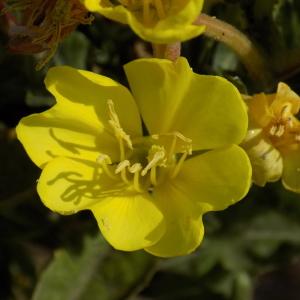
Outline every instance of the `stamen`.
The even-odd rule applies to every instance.
[[[119,139],[120,156],[120,161],[126,160],[125,159],[125,151],[123,139]]]
[[[129,172],[134,174],[133,183],[133,185],[136,191],[140,192],[144,192],[144,190],[140,187],[139,178],[139,172],[141,171],[142,167],[143,166],[139,163],[136,163],[129,167]]]
[[[282,109],[281,111],[281,115],[282,119],[287,119],[291,114],[292,104],[290,103],[286,103]]]
[[[285,126],[281,124],[277,124],[279,125],[273,125],[270,129],[269,133],[271,134],[269,135],[280,137],[284,134],[285,130]]]
[[[161,0],[154,0],[154,4],[159,18],[162,19],[163,19],[166,15],[164,8],[164,7]]]
[[[152,138],[157,140],[161,140],[163,144],[171,144],[168,151],[168,162],[170,162],[173,158],[174,154],[179,153],[183,153],[188,152],[189,155],[193,154],[192,153],[192,140],[186,137],[179,132],[175,132],[169,133],[157,135],[158,134],[152,135]],[[172,139],[170,142],[170,138]]]
[[[106,174],[110,178],[115,180],[118,179],[109,169],[107,165],[110,165],[112,162],[109,156],[105,154],[100,154],[98,158],[97,157],[97,161],[101,166],[103,170]]]
[[[170,176],[171,179],[175,178],[178,174],[181,168],[183,163],[189,154],[189,152],[186,152],[182,154],[178,162],[174,168],[173,171]]]
[[[112,162],[109,156],[105,154],[100,154],[97,159],[97,162],[101,164],[101,165],[104,164],[111,164]]]
[[[117,113],[116,113],[113,101],[110,98],[107,102],[108,107],[109,111],[109,116],[110,118],[109,123],[113,129],[116,136],[119,141],[124,140],[129,148],[132,149],[133,149],[132,143],[129,135],[127,134],[126,133],[121,126]]]
[[[292,118],[290,115],[287,119],[287,124],[289,128],[293,128],[294,127],[294,123]]]
[[[151,0],[144,0],[143,3],[143,19],[145,24],[150,24],[150,4]]]
[[[175,150],[177,139],[178,136],[175,134],[174,134],[172,142],[169,153],[168,154],[168,161],[172,160],[172,158],[175,152]]]
[[[130,184],[130,182],[127,177],[126,170],[126,168],[130,166],[130,164],[129,160],[123,160],[125,161],[121,161],[118,165],[115,171],[115,174],[121,173],[121,177],[124,182],[128,184]]]
[[[156,171],[157,167],[155,166],[151,168],[150,173],[150,181],[153,186],[156,186],[157,184],[157,176]]]
[[[164,147],[163,147],[156,145],[152,145],[151,150],[150,148],[148,156],[147,158],[149,163],[148,163],[146,167],[142,170],[141,175],[144,176],[148,173],[147,172],[155,166],[166,166],[165,150]]]

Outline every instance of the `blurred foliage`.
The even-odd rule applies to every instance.
[[[284,190],[280,184],[270,184],[263,188],[253,187],[246,199],[224,211],[205,215],[206,234],[202,245],[196,252],[188,256],[170,259],[157,259],[143,252],[124,253],[114,250],[101,238],[95,221],[87,211],[73,216],[60,216],[51,212],[42,205],[35,191],[36,181],[40,172],[31,162],[16,139],[13,128],[22,116],[42,111],[53,104],[54,100],[44,88],[43,81],[44,76],[50,66],[66,64],[78,68],[88,69],[111,77],[126,84],[122,65],[135,58],[147,56],[151,49],[149,45],[140,40],[126,27],[98,17],[93,25],[81,27],[63,42],[49,66],[37,73],[34,68],[38,57],[18,56],[9,53],[6,48],[7,37],[5,23],[1,20],[0,51],[0,197],[0,299],[67,300],[116,300],[120,299],[151,300],[194,300],[199,299],[216,300],[298,300],[300,296],[300,196]],[[205,11],[232,24],[247,34],[265,54],[276,81],[285,80],[296,92],[300,93],[300,0],[206,0]],[[244,93],[251,93],[255,90],[237,56],[225,46],[203,36],[183,44],[183,52],[196,72],[222,75],[228,78]]]

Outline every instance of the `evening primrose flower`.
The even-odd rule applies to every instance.
[[[250,127],[247,136],[243,145],[249,155],[253,169],[253,181],[258,185],[263,186],[268,182],[278,181],[282,177],[282,182],[286,189],[300,193],[300,122],[296,115],[300,112],[300,97],[295,93],[285,83],[279,83],[276,94],[265,94],[263,93],[255,95],[248,101],[249,109]]]
[[[129,25],[135,33],[145,40],[155,43],[170,43],[180,41],[184,41],[195,37],[203,32],[205,27],[192,24],[200,13],[203,5],[203,0],[99,0],[81,0],[85,5],[87,9],[93,12],[97,12],[113,20]]]
[[[247,130],[247,112],[236,87],[221,77],[194,75],[185,58],[180,58],[174,63],[168,60],[150,59],[139,59],[124,66],[132,93],[125,87],[106,77],[86,71],[65,67],[50,68],[45,81],[47,88],[56,98],[57,104],[49,110],[23,118],[17,127],[17,135],[31,158],[42,170],[37,189],[44,204],[53,211],[64,214],[72,214],[84,209],[92,211],[105,238],[116,249],[131,251],[141,249],[158,256],[166,257],[187,254],[194,250],[202,241],[204,230],[201,219],[204,212],[214,210],[221,210],[241,199],[248,191],[251,179],[251,169],[248,157],[240,147],[234,144],[241,142]],[[142,127],[141,116],[144,122]]]

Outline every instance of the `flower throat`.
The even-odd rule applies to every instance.
[[[107,100],[109,118],[108,122],[119,145],[119,162],[112,162],[111,158],[106,154],[100,154],[97,161],[101,166],[106,175],[115,180],[121,180],[129,187],[138,192],[152,191],[153,187],[159,185],[168,179],[173,179],[178,175],[183,163],[188,156],[192,154],[192,140],[183,136],[178,132],[147,136],[132,139],[122,128],[112,100]]]

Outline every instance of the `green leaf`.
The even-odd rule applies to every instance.
[[[85,237],[82,250],[78,253],[65,250],[60,250],[56,252],[52,261],[42,275],[34,292],[33,300],[88,300],[95,299],[108,300],[123,299],[128,296],[139,292],[140,288],[144,286],[147,282],[149,274],[152,275],[153,265],[153,258],[149,255],[143,252],[127,253],[115,251],[99,236],[95,237]]]
[[[86,69],[87,65],[87,59],[89,47],[90,45],[88,40],[81,32],[74,31],[71,35],[67,37],[59,47],[59,52],[58,50],[53,59],[55,65],[68,65],[77,68],[82,69]]]

